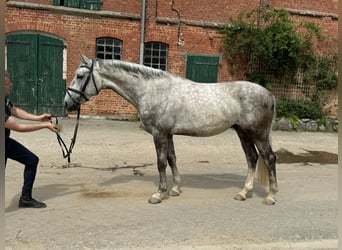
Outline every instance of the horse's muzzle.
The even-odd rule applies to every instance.
[[[79,109],[80,105],[79,105],[75,103],[69,104],[71,103],[65,102],[64,103],[64,108],[69,112],[74,111],[78,109]]]

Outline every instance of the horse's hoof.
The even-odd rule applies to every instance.
[[[246,200],[246,196],[241,195],[243,194],[238,193],[234,198],[235,200],[244,201]]]
[[[172,196],[179,196],[181,192],[179,189],[172,189],[169,191],[169,195]]]
[[[157,204],[161,203],[162,200],[159,198],[152,197],[147,201],[151,204]]]
[[[162,195],[159,193],[155,193],[155,195],[154,193],[148,201],[150,204],[157,204],[162,202],[163,195]]]
[[[263,204],[268,205],[275,205],[276,202],[274,198],[267,197],[267,199],[266,197],[263,201]]]

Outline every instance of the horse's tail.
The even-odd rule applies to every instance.
[[[259,184],[260,184],[265,187],[268,187],[269,183],[269,172],[266,166],[263,158],[259,156],[257,164],[257,176]]]
[[[257,165],[257,173],[258,181],[262,186],[267,187],[269,184],[269,172],[266,166],[263,158],[259,155]],[[272,121],[271,121],[267,130],[268,130],[268,137],[270,145],[272,144],[271,136],[272,126],[276,116],[276,101],[274,96],[272,96],[273,98],[273,114]]]

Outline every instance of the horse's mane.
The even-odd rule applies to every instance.
[[[107,65],[108,66],[113,67],[135,74],[141,75],[143,78],[148,79],[152,79],[158,77],[175,77],[175,75],[165,71],[146,66],[128,62],[117,60],[98,60],[99,64]]]

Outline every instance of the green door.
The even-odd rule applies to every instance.
[[[14,84],[12,88],[10,97],[15,105],[27,111],[35,114],[50,113],[56,115],[65,115],[65,111],[63,107],[63,100],[66,85],[63,79],[63,52],[64,46],[63,42],[57,39],[42,35],[36,34],[20,34],[16,35],[9,35],[7,38],[7,68],[11,76],[11,79]]]
[[[218,72],[219,61],[219,57],[217,56],[204,56],[189,55],[187,56],[186,73],[186,78],[197,82],[208,83],[213,83],[217,82]]]
[[[63,41],[58,40],[50,37],[40,35],[38,42],[38,56],[37,73],[38,77],[37,81],[38,85],[38,113],[50,113],[56,115],[64,115],[64,107],[63,103],[65,92],[66,87],[66,83],[63,79],[63,53],[64,45]]]
[[[7,37],[7,69],[11,76],[11,80],[14,84],[11,90],[11,100],[19,107],[24,109],[29,112],[33,112],[36,113],[37,91],[36,85],[37,79],[36,70],[37,60],[36,56],[37,50],[37,35],[12,35]]]

